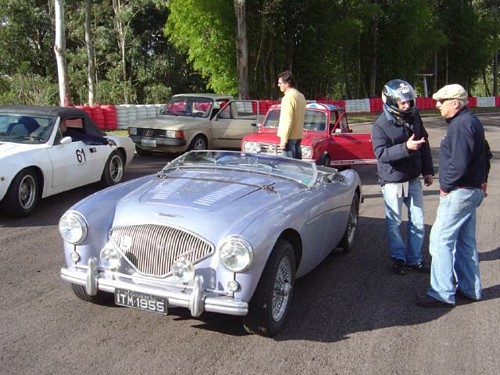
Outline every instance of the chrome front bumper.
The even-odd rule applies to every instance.
[[[170,290],[136,284],[115,279],[100,278],[96,258],[90,258],[85,272],[72,270],[62,267],[60,272],[62,279],[71,283],[81,285],[85,285],[86,291],[89,295],[96,295],[98,291],[114,293],[116,289],[123,289],[136,292],[153,295],[168,299],[168,307],[182,307],[188,309],[193,317],[198,317],[205,311],[230,315],[243,316],[248,315],[248,303],[233,298],[228,296],[218,296],[214,297],[208,296],[203,287],[203,277],[200,275],[195,276],[194,285],[169,285]]]

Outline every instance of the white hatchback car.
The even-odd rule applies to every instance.
[[[134,157],[135,147],[130,138],[107,134],[98,129],[88,114],[84,111],[76,108],[66,107],[26,106],[1,106],[0,111],[0,211],[12,216],[21,217],[30,214],[36,207],[40,199],[87,184],[98,182],[104,187],[113,185],[122,181],[125,169]]]

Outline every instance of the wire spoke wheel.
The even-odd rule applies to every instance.
[[[291,261],[289,257],[286,257],[281,260],[276,274],[276,278],[274,286],[274,290],[272,300],[272,316],[274,321],[278,321],[281,320],[286,311],[289,301],[291,294],[292,285],[291,280],[293,274]]]

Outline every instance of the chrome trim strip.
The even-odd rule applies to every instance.
[[[79,272],[62,267],[60,272],[62,279],[74,284],[86,285],[88,277],[97,285],[97,290],[112,293],[118,288],[157,296],[167,298],[169,307],[180,307],[188,309],[194,308],[191,314],[205,311],[238,316],[244,316],[248,314],[248,303],[228,296],[223,296],[209,297],[206,290],[202,288],[202,283],[195,287],[183,286],[178,285],[177,288],[183,290],[169,290],[143,285],[134,284],[114,279],[99,278],[98,274],[92,276],[88,276],[93,271]],[[193,292],[195,288],[197,291]]]

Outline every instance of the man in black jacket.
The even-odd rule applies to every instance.
[[[466,109],[468,94],[461,85],[452,84],[445,86],[433,95],[437,106],[448,125],[447,131],[440,144],[439,170],[440,198],[435,221],[430,234],[430,253],[432,257],[430,287],[426,294],[418,296],[417,303],[425,307],[442,306],[454,307],[456,293],[470,300],[479,300],[481,296],[481,285],[478,255],[475,235],[476,229],[476,209],[481,203],[486,193],[486,184],[489,171],[491,153],[485,138],[483,125],[475,115]]]
[[[424,265],[422,258],[422,249],[425,232],[424,228],[423,195],[420,178],[422,174],[426,187],[432,184],[434,172],[430,147],[428,141],[428,135],[425,129],[415,104],[416,96],[412,86],[406,81],[397,79],[387,82],[383,89],[382,98],[384,103],[383,112],[374,123],[372,129],[372,136],[373,146],[377,161],[378,179],[383,191],[388,242],[391,258],[393,262],[392,269],[397,275],[404,275],[407,268],[421,272],[429,272],[429,268]],[[402,238],[400,227],[403,215],[403,203],[408,209],[407,234],[406,246]]]

